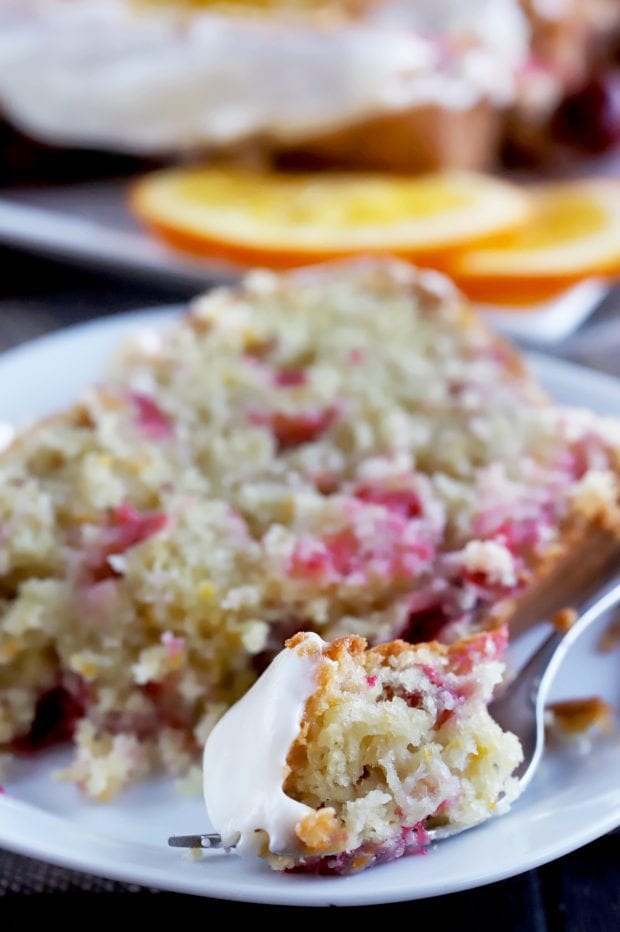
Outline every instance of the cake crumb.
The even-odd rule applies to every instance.
[[[602,652],[608,652],[620,646],[620,618],[613,618],[601,635],[598,642],[598,649]]]
[[[565,737],[581,735],[595,728],[599,728],[603,733],[610,734],[614,731],[614,707],[597,696],[574,699],[564,700],[549,704],[546,708],[546,724],[555,733]]]
[[[200,846],[196,846],[191,848],[186,852],[186,856],[189,860],[194,861],[200,861],[203,857],[204,851]]]
[[[556,613],[552,618],[552,624],[560,634],[568,632],[578,618],[578,614],[576,610],[569,607],[565,607]]]
[[[617,480],[612,470],[602,470],[590,469],[578,483],[573,492],[573,506],[576,512],[589,521],[600,519],[604,526],[613,531],[617,530],[618,521]]]
[[[471,540],[466,545],[462,553],[462,563],[465,569],[472,573],[482,573],[487,577],[490,583],[507,587],[515,586],[516,582],[516,577],[514,559],[507,547],[494,541],[487,541]]]

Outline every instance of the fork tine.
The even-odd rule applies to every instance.
[[[198,835],[174,835],[169,837],[168,841],[168,845],[172,847],[185,848],[192,848],[215,849],[224,847],[222,841],[221,834],[213,833]]]

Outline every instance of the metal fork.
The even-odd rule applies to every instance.
[[[578,618],[567,631],[554,629],[525,664],[515,678],[489,706],[490,713],[503,730],[512,732],[519,738],[525,758],[514,773],[519,782],[518,795],[522,794],[530,783],[541,761],[545,740],[545,706],[552,683],[566,655],[585,630],[614,608],[620,606],[620,578],[616,577],[584,605]],[[214,849],[223,847],[221,836],[217,832],[198,835],[174,835],[167,840],[171,847]],[[460,833],[474,826],[450,825],[429,830],[428,837],[431,842],[442,840]]]

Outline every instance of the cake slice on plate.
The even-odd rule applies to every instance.
[[[272,867],[324,873],[347,873],[426,849],[429,827],[469,827],[506,808],[518,787],[510,775],[523,757],[517,737],[500,729],[486,708],[503,671],[501,655],[508,636],[504,628],[459,641],[448,647],[435,643],[410,645],[398,640],[367,650],[364,639],[352,636],[327,644],[314,634],[296,634],[248,693],[218,722],[206,745],[204,759],[204,790],[209,816],[225,842],[243,853],[267,856]]]
[[[22,753],[74,736],[74,758],[65,774],[93,798],[105,799],[156,769],[181,775],[193,766],[217,717],[245,693],[286,640],[299,631],[318,632],[326,641],[355,634],[375,645],[394,640],[452,642],[507,621],[516,626],[570,603],[569,584],[586,571],[592,577],[618,535],[620,428],[616,421],[553,406],[526,372],[518,354],[480,323],[446,279],[388,259],[350,261],[282,275],[254,274],[237,288],[215,290],[195,303],[191,313],[167,332],[143,334],[122,352],[105,380],[70,409],[22,431],[0,459],[0,749]]]

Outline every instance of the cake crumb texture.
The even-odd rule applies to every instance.
[[[528,591],[544,562],[561,553],[567,529],[597,524],[618,528],[619,423],[551,405],[525,371],[517,353],[478,322],[446,279],[388,260],[339,263],[280,276],[256,273],[238,288],[213,290],[159,341],[140,337],[122,349],[98,388],[89,390],[76,406],[21,432],[0,458],[0,751],[21,753],[74,738],[74,758],[64,773],[92,798],[105,800],[157,768],[182,778],[219,717],[252,683],[285,641],[301,630],[317,631],[328,641],[346,634],[364,637],[373,645],[392,640],[448,642],[492,626]],[[359,801],[349,817],[366,824]]]

